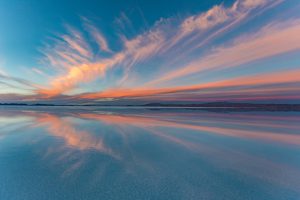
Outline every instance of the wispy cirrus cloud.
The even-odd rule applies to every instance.
[[[179,23],[178,27],[168,24],[169,19],[163,19],[156,23],[153,28],[129,40],[124,36],[121,37],[123,44],[123,50],[107,58],[100,58],[95,57],[87,41],[80,32],[67,25],[69,35],[61,35],[54,45],[44,51],[46,57],[52,65],[59,66],[63,66],[67,71],[53,78],[49,89],[41,90],[41,93],[47,93],[55,95],[60,94],[73,89],[81,83],[95,80],[97,78],[103,78],[106,72],[111,68],[116,66],[121,63],[124,72],[121,78],[121,83],[128,80],[132,69],[153,56],[168,54],[174,50],[170,47],[181,44],[183,39],[190,40],[187,36],[194,33],[207,31],[223,23],[238,20],[240,16],[254,9],[265,5],[266,3],[275,1],[260,1],[251,2],[245,1],[236,1],[232,6],[227,8],[222,5],[215,6],[206,12],[196,15],[188,17]],[[101,50],[108,52],[110,51],[106,40],[99,30],[86,19],[84,19],[88,31]],[[184,51],[192,49],[195,45],[189,45]],[[196,46],[201,41],[197,41]]]
[[[190,75],[191,74],[200,73],[204,71],[210,71],[223,69],[231,67],[236,67],[242,64],[288,52],[298,50],[300,50],[300,43],[298,42],[300,39],[300,20],[292,20],[283,22],[273,23],[265,27],[257,33],[245,35],[233,41],[231,45],[218,47],[207,55],[197,60],[192,62],[188,65],[175,70],[171,71],[155,80],[153,80],[147,85],[160,84],[163,82]]]
[[[0,85],[3,85],[8,87],[8,89],[12,89],[24,90],[25,93],[27,93],[30,91],[33,93],[35,93],[33,92],[41,87],[37,84],[32,83],[32,82],[25,79],[11,76],[5,73],[0,73]]]
[[[50,61],[51,65],[57,66],[61,66],[60,70],[64,70],[64,72],[53,78],[50,84],[50,88],[39,90],[38,93],[54,96],[73,89],[80,83],[89,82],[104,76],[107,70],[122,62],[125,73],[128,73],[130,67],[140,62],[140,61],[148,59],[155,54],[158,47],[163,40],[163,37],[159,31],[150,31],[129,40],[125,37],[121,37],[124,45],[124,50],[114,54],[112,57],[104,58],[101,59],[91,56],[94,55],[84,48],[88,46],[83,38],[81,38],[81,34],[70,28],[73,36],[68,36],[62,35],[61,40],[52,47],[50,45],[44,52],[46,59]],[[75,38],[80,38],[79,42],[72,41]],[[64,39],[69,37],[69,40]]]
[[[109,47],[108,43],[105,37],[101,31],[89,20],[88,19],[83,17],[84,25],[89,33],[98,45],[98,46],[100,50],[106,52],[110,52],[111,54],[112,50]]]
[[[226,7],[222,4],[213,6],[212,8],[205,12],[198,14],[190,16],[184,19],[179,25],[174,36],[168,42],[165,49],[169,50],[172,47],[178,43],[183,39],[185,45],[189,46],[188,52],[205,44],[214,38],[218,36],[232,28],[237,25],[243,21],[247,20],[263,10],[268,8],[281,2],[280,0],[256,0],[258,1],[247,0],[243,1],[237,0],[231,5],[233,6]]]
[[[292,97],[297,89],[299,80],[288,70],[290,66],[282,67],[283,81],[273,68],[260,70],[256,66],[256,72],[246,76],[242,73],[238,75],[232,75],[228,72],[228,77],[220,77],[213,80],[201,80],[201,76],[218,76],[218,72],[226,72],[226,70],[242,70],[245,64],[278,56],[300,50],[299,40],[300,20],[296,17],[266,19],[263,23],[257,25],[249,31],[239,30],[239,25],[245,26],[253,19],[283,2],[282,0],[238,0],[229,5],[222,4],[213,6],[206,11],[183,18],[174,17],[161,19],[146,31],[131,37],[126,34],[118,33],[121,46],[112,52],[110,42],[96,24],[86,18],[82,17],[83,29],[78,29],[66,24],[66,33],[55,35],[44,47],[41,51],[44,56],[41,62],[53,71],[46,86],[39,86],[34,89],[38,98],[45,98],[54,99],[60,96],[72,94],[74,99],[106,99],[139,98],[176,99],[176,96],[196,100],[209,98],[218,99],[229,97],[241,98],[246,96],[243,91],[250,90],[259,95],[264,88],[273,97],[285,91]],[[127,24],[132,30],[133,26],[126,14],[122,13],[115,23],[124,31]],[[285,77],[293,76],[292,82],[296,84],[290,91],[285,84],[293,84]],[[44,76],[46,73],[34,67],[33,72]],[[100,88],[93,86],[91,91],[88,84],[94,84],[96,80]],[[99,85],[103,82],[107,81],[105,86]],[[269,85],[277,85],[277,90]],[[257,83],[249,81],[256,79]],[[195,77],[190,81],[190,76]]]

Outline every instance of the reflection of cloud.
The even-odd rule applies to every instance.
[[[279,142],[290,144],[299,145],[300,143],[300,135],[294,134],[290,134],[274,133],[270,131],[263,130],[254,132],[243,128],[244,123],[248,122],[240,122],[240,124],[235,124],[234,128],[223,127],[213,126],[217,124],[207,126],[196,124],[190,124],[185,121],[163,120],[165,119],[158,118],[139,116],[132,116],[116,115],[94,114],[80,114],[80,117],[88,119],[92,119],[99,120],[106,123],[114,126],[125,125],[140,127],[144,128],[149,129],[156,127],[166,127],[184,129],[188,129],[202,132],[206,132],[216,134],[233,137],[263,140]],[[271,129],[274,124],[269,124],[265,126],[267,127],[269,125]],[[287,125],[282,128],[289,128],[289,125]],[[207,121],[204,119],[197,122]],[[278,127],[278,125],[275,125],[274,128]]]
[[[253,180],[253,178],[273,185],[298,191],[300,184],[299,179],[300,173],[295,162],[286,160],[281,156],[296,152],[300,143],[299,127],[299,116],[289,113],[280,114],[274,113],[246,113],[215,113],[180,110],[155,111],[145,110],[130,110],[108,113],[108,112],[67,109],[54,111],[34,111],[27,112],[21,111],[2,111],[2,115],[10,118],[9,122],[15,119],[21,123],[24,116],[28,116],[32,124],[31,128],[42,127],[55,137],[63,139],[68,148],[52,143],[45,156],[42,145],[37,145],[39,152],[43,152],[43,158],[48,165],[52,163],[67,175],[79,172],[81,176],[85,176],[84,170],[88,169],[89,178],[84,180],[102,181],[101,176],[113,176],[115,182],[122,181],[133,174],[154,177],[156,187],[164,177],[173,177],[186,179],[181,170],[191,169],[190,173],[199,176],[199,171],[206,173],[206,166],[213,170],[227,175],[229,171],[248,176]],[[87,127],[93,131],[101,130],[110,134],[104,145],[103,136],[89,131],[81,131]],[[112,161],[111,157],[105,155],[115,155],[111,152],[117,152],[118,157]],[[120,169],[117,174],[110,174],[112,167],[116,169]],[[278,147],[288,152],[283,151],[278,155]],[[93,149],[99,151],[75,151]],[[209,179],[216,176],[209,175]],[[224,181],[220,185],[224,188]],[[96,152],[101,153],[94,157]],[[3,123],[7,121],[4,116]],[[80,125],[76,123],[80,119]],[[295,155],[291,154],[291,159]],[[169,163],[174,163],[171,167]]]
[[[55,117],[54,115],[42,114],[43,115],[38,115],[37,120],[38,124],[46,124],[48,127],[49,132],[57,137],[63,138],[67,146],[68,145],[69,146],[80,150],[93,149],[97,150],[104,153],[110,154],[111,150],[107,148],[104,144],[102,139],[93,137],[89,132],[77,130],[77,129],[73,127],[71,123],[66,120],[64,120],[61,118]]]
[[[72,123],[72,119],[69,120],[52,113],[53,114],[32,110],[18,110],[13,109],[3,110],[0,111],[1,116],[0,119],[0,128],[8,132],[13,132],[19,129],[30,128],[34,128],[42,126],[46,126],[49,133],[58,138],[62,138],[67,146],[73,148],[80,150],[85,150],[92,149],[113,156],[111,149],[106,146],[102,138],[87,131],[80,130]],[[72,113],[67,113],[70,115]]]
[[[32,122],[33,118],[29,116],[13,116],[13,118],[12,118],[8,116],[2,116],[2,113],[4,112],[0,112],[1,116],[0,117],[0,137],[3,138],[12,133],[16,133],[25,129],[29,128]]]
[[[297,133],[300,127],[297,123],[300,117],[294,116],[286,116],[284,117],[278,116],[242,114],[236,114],[228,116],[228,114],[202,113],[173,113],[164,113],[163,111],[156,114],[133,114],[129,115],[113,114],[104,114],[82,113],[77,117],[93,120],[97,120],[112,127],[123,127],[123,131],[127,129],[127,134],[131,133],[132,127],[141,128],[154,136],[183,148],[191,152],[198,154],[205,158],[214,165],[219,167],[236,171],[261,180],[295,190],[299,189],[300,183],[295,177],[299,177],[300,173],[298,169],[288,164],[277,162],[273,160],[257,154],[253,155],[240,149],[236,149],[230,144],[225,143],[219,144],[212,138],[208,144],[206,134],[216,134],[221,136],[217,138],[227,137],[241,139],[239,143],[250,140],[260,142],[265,141],[282,145],[294,145],[294,147],[300,144],[300,137]],[[283,174],[281,170],[286,170],[290,172],[289,174]],[[167,147],[173,149],[168,144]]]

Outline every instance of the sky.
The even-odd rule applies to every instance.
[[[76,0],[30,0],[26,1],[14,0],[0,0],[0,103],[9,102],[36,102],[69,103],[135,104],[149,102],[209,102],[226,101],[239,102],[271,102],[300,103],[300,0],[237,0],[223,1],[177,0],[171,1],[163,0],[130,0],[126,1],[116,0],[109,1],[95,0],[82,1]]]

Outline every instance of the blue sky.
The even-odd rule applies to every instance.
[[[124,14],[131,19],[133,26],[126,34],[131,37],[146,30],[157,21],[161,18],[166,18],[182,14],[187,15],[199,12],[208,9],[213,5],[223,1],[209,1],[200,3],[196,1],[182,1],[178,0],[171,4],[167,1],[112,1],[108,2],[104,1],[89,1],[86,3],[82,1],[62,1],[58,0],[50,1],[25,1],[14,0],[10,1],[0,0],[1,50],[2,57],[5,57],[8,66],[36,65],[34,58],[39,57],[39,47],[42,47],[45,40],[55,33],[60,33],[65,31],[64,24],[70,24],[76,27],[81,27],[81,21],[80,17],[86,17],[93,21],[106,35],[112,42],[114,46],[114,40],[118,39],[117,30],[121,28],[117,24],[118,19]]]
[[[0,0],[0,101],[70,101],[86,102],[97,101],[182,101],[186,102],[227,101],[270,101],[299,102],[300,70],[300,41],[300,3],[295,0],[286,1],[276,0],[201,1],[138,1],[34,1]]]

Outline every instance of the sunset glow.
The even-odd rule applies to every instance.
[[[136,7],[131,13],[121,10],[110,17],[111,21],[100,20],[94,14],[76,13],[76,19],[47,22],[50,27],[40,27],[36,38],[24,41],[14,45],[15,40],[20,41],[25,37],[18,32],[9,34],[13,31],[18,31],[13,22],[26,14],[16,12],[12,18],[4,17],[13,11],[14,7],[9,5],[5,11],[5,3],[0,3],[0,30],[0,96],[1,102],[29,102],[74,103],[125,102],[132,104],[139,102],[201,102],[222,101],[299,102],[300,80],[300,41],[300,4],[296,1],[268,0],[237,0],[211,4],[190,13],[185,10],[180,11],[178,7],[176,13],[165,12],[159,17],[150,10]],[[54,17],[50,14],[40,15],[40,22]],[[29,9],[44,10],[43,6],[37,5]],[[32,32],[28,27],[24,27],[23,33]],[[35,17],[34,12],[25,19],[30,20]],[[142,22],[136,20],[137,16],[142,17]],[[25,56],[18,56],[21,52]]]

